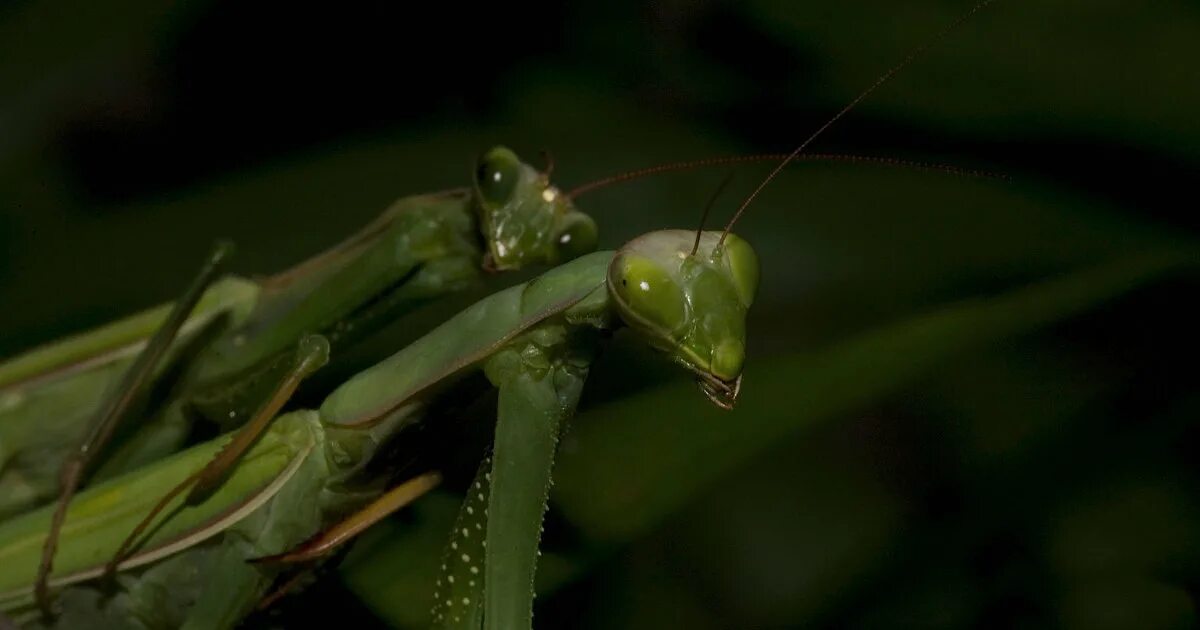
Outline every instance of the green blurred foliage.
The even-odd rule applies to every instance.
[[[798,164],[766,191],[738,229],[763,257],[763,286],[750,318],[751,354],[742,407],[728,415],[711,410],[683,375],[621,334],[597,364],[580,416],[564,443],[537,618],[546,627],[964,627],[1169,628],[1193,626],[1199,573],[1196,439],[1194,271],[1168,272],[1177,252],[1195,252],[1196,221],[1190,189],[1200,154],[1200,7],[1178,0],[1163,3],[999,1],[862,104],[812,148],[951,162],[1010,173],[1012,180],[969,179],[865,165]],[[395,196],[465,185],[476,153],[501,141],[528,157],[550,148],[563,187],[660,161],[788,149],[882,72],[968,7],[969,2],[596,2],[497,6],[468,10],[362,1],[316,8],[282,3],[18,0],[0,6],[0,352],[3,356],[174,296],[218,235],[238,241],[240,273],[270,272],[310,255],[366,222]],[[284,620],[336,614],[419,625],[453,501],[441,496],[373,532],[345,563],[346,586],[319,590],[334,602],[291,601],[278,614]],[[691,227],[721,171],[666,176],[606,189],[579,200],[598,220],[606,248],[652,228]],[[765,171],[747,166],[715,212],[724,217]]]

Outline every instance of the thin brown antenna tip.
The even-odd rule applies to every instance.
[[[973,16],[997,0],[980,0],[971,9],[960,15],[956,19],[933,36],[907,54],[900,62],[890,68],[811,134],[784,159],[750,194],[737,210],[725,228],[719,243],[723,243],[727,235],[746,209],[764,188],[793,160],[818,137],[871,94],[922,55],[933,46],[941,41]]]

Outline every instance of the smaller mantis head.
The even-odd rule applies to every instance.
[[[517,269],[529,264],[558,264],[595,250],[597,240],[597,227],[592,218],[576,209],[570,199],[550,183],[549,176],[524,163],[509,149],[499,146],[484,153],[477,162],[473,192],[484,238],[487,243],[490,266],[497,270]]]
[[[759,266],[757,256],[748,243],[735,235],[729,233],[722,244],[720,231],[702,232],[694,254],[695,232],[680,230],[651,232],[628,243],[614,257],[607,272],[609,292],[623,321],[694,374],[705,394],[716,404],[731,409],[739,393],[745,353],[745,318],[758,286]]]

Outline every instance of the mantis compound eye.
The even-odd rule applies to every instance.
[[[561,228],[554,238],[554,245],[558,260],[562,262],[568,261],[595,250],[598,238],[596,224],[592,218],[580,212],[572,212],[563,220]]]
[[[520,177],[521,169],[521,163],[515,153],[505,147],[500,146],[490,150],[479,159],[476,169],[475,184],[480,195],[485,202],[498,205],[507,203],[512,195]]]
[[[618,255],[611,268],[610,286],[618,301],[619,307],[626,321],[639,324],[649,332],[667,336],[684,325],[687,315],[686,301],[682,289],[660,266],[650,259],[634,254]]]
[[[759,283],[759,262],[756,254],[750,245],[743,239],[731,233],[726,238],[723,248],[722,255],[729,272],[729,277],[738,296],[743,305],[748,308],[752,305]]]

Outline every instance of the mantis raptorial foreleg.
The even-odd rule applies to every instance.
[[[478,629],[483,627],[484,595],[484,566],[488,501],[491,492],[492,462],[490,455],[483,459],[461,505],[448,543],[443,553],[440,575],[435,583],[434,602],[430,616],[435,626]]]
[[[530,627],[532,620],[533,581],[542,522],[550,487],[551,469],[563,423],[574,408],[583,384],[583,377],[554,370],[540,378],[524,370],[500,384],[496,437],[493,453],[484,458],[466,494],[444,555],[431,613],[436,626],[459,629]]]
[[[533,590],[542,522],[549,495],[551,472],[561,430],[566,419],[574,413],[587,373],[587,360],[572,357],[573,366],[558,358],[548,369],[537,366],[547,358],[537,354],[547,352],[532,340],[520,353],[522,361],[512,373],[495,375],[494,363],[489,365],[489,376],[500,381],[496,432],[492,457],[491,488],[486,516],[484,627],[494,629],[531,627]],[[508,362],[504,356],[497,356],[492,362]]]
[[[446,552],[432,613],[436,624],[449,628],[528,628],[532,623],[533,584],[543,517],[549,496],[551,472],[561,431],[567,418],[574,413],[587,373],[593,343],[581,329],[571,336],[563,327],[553,325],[531,331],[526,338],[491,358],[484,369],[499,391],[493,452],[484,461],[467,494]]]

